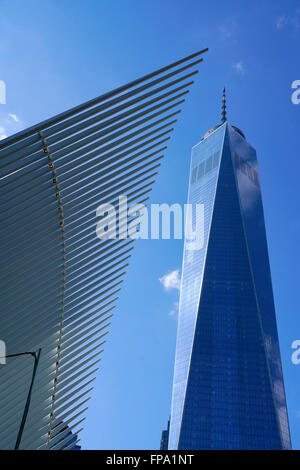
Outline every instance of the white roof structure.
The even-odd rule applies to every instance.
[[[96,235],[96,208],[102,203],[117,204],[119,194],[126,194],[130,203],[143,203],[147,201],[175,122],[200,62],[203,50],[1,141],[0,146],[1,238],[2,262],[0,277],[2,305],[0,324],[0,339],[5,341],[8,355],[41,349],[41,354],[34,383],[29,410],[19,449],[68,449],[75,445],[73,437],[80,432],[91,390],[123,279],[133,247],[132,240],[99,240]],[[0,449],[13,449],[20,427],[33,369],[32,356],[8,357],[6,365],[0,365],[1,382],[0,391]]]

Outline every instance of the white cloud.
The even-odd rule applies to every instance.
[[[218,29],[221,36],[222,41],[229,41],[227,40],[233,41],[235,36],[236,36],[237,27],[237,23],[233,20],[230,18],[226,18],[223,22],[219,27]]]
[[[276,21],[276,27],[279,31],[280,30],[284,28],[288,25],[289,21],[289,18],[285,15],[281,15]]]
[[[1,116],[0,121],[0,140],[4,139],[8,136],[15,133],[15,132],[19,130],[22,125],[19,116],[14,113],[8,113],[3,116]]]
[[[239,63],[234,64],[234,68],[236,71],[238,73],[242,75],[246,74],[245,73],[245,69],[244,66],[242,62],[237,62]]]
[[[18,123],[20,121],[19,117],[15,114],[11,113],[9,113],[9,117],[13,120]]]
[[[179,302],[174,302],[172,310],[170,310],[169,315],[172,316],[176,316],[178,313],[179,306]]]
[[[300,28],[300,22],[298,17],[293,17],[292,19],[291,17],[291,21],[290,19],[292,25],[295,29],[296,30],[298,31]]]
[[[4,127],[0,127],[0,140],[2,140],[6,138],[7,136],[5,132],[5,128]]]
[[[170,272],[162,276],[159,280],[162,284],[166,290],[175,289],[180,290],[180,284],[181,282],[179,268],[175,270]]]
[[[300,13],[300,9],[296,9],[295,13],[293,16],[289,16],[285,14],[284,14],[277,18],[275,25],[278,31],[285,29],[287,27],[297,33],[299,31],[300,27],[300,19],[299,17]]]

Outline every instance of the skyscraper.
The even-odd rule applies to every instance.
[[[162,432],[160,444],[160,450],[166,450],[168,449],[169,431],[170,423],[170,419],[168,422],[167,429],[163,430]]]
[[[239,129],[230,125],[226,120],[225,89],[223,95],[222,123],[208,131],[198,144],[192,148],[188,200],[190,204],[204,203],[204,245],[202,249],[192,251],[184,249],[174,376],[169,439],[169,449],[290,449],[291,445],[273,296],[256,152]]]

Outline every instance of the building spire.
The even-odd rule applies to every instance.
[[[223,88],[222,105],[222,124],[226,122],[226,102],[225,87]]]

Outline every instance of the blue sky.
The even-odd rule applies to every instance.
[[[242,2],[233,0],[208,2],[199,0],[101,0],[52,0],[34,1],[0,0],[0,79],[5,81],[7,88],[7,103],[0,106],[0,137],[11,134],[204,47],[210,48],[178,122],[152,194],[152,202],[186,202],[190,150],[208,129],[220,121],[222,86],[227,88],[229,122],[240,127],[258,154],[273,283],[293,445],[300,450],[300,367],[291,362],[291,342],[300,338],[299,265],[299,176],[300,166],[299,147],[300,106],[291,103],[291,83],[300,78],[299,48],[300,34],[300,1],[262,1]],[[106,346],[82,437],[82,446],[86,449],[156,449],[159,445],[161,431],[165,426],[169,415],[176,333],[176,304],[179,290],[175,287],[166,291],[159,278],[181,267],[183,241],[141,240],[136,245]]]

